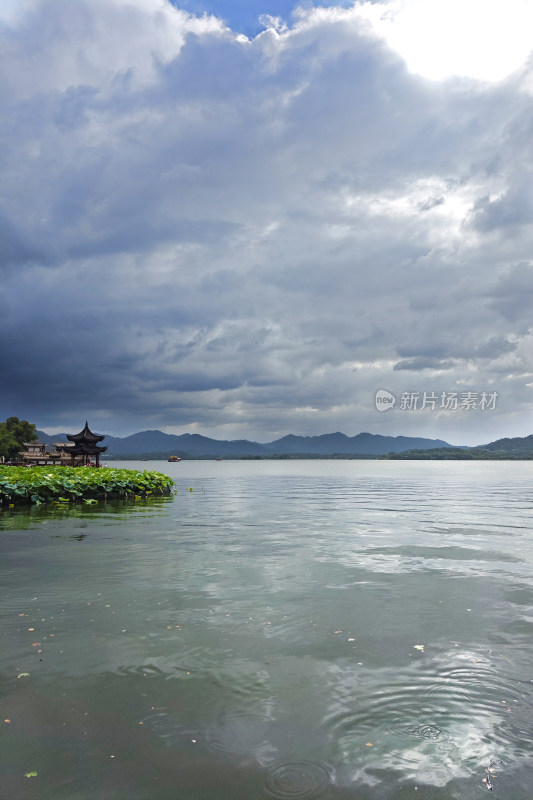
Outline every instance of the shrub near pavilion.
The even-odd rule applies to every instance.
[[[30,468],[0,465],[0,504],[4,506],[53,502],[95,502],[112,498],[133,498],[137,496],[169,495],[175,482],[167,475],[153,471],[141,471],[125,469],[103,468],[98,469],[90,468],[54,467],[46,466]]]
[[[19,451],[24,449],[24,443],[36,439],[36,428],[35,424],[30,423],[15,416],[11,416],[4,422],[0,422],[0,456],[9,459],[16,458]]]

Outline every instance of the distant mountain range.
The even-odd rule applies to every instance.
[[[337,456],[372,457],[412,450],[424,450],[432,448],[452,448],[450,444],[438,439],[399,436],[395,437],[364,433],[351,437],[339,432],[315,436],[302,436],[288,435],[269,443],[261,443],[245,440],[216,440],[197,434],[170,435],[157,430],[146,430],[123,438],[107,435],[102,444],[108,447],[105,459],[135,459],[140,458],[155,459],[166,458],[170,455],[176,455],[182,458],[198,458],[223,457],[227,458],[282,457],[318,457]],[[66,434],[49,435],[37,430],[38,439],[47,444],[67,440]]]
[[[442,440],[416,437],[395,436],[361,433],[351,437],[339,432],[315,436],[304,436],[288,435],[269,443],[261,443],[245,440],[217,440],[197,434],[170,435],[157,430],[146,430],[123,438],[107,435],[102,443],[108,447],[105,458],[110,460],[167,459],[170,454],[186,459],[233,458],[322,458],[327,457],[352,458],[370,458],[381,457],[415,459],[533,459],[533,435],[525,437],[505,438],[477,447],[454,446]],[[66,434],[49,435],[41,431],[36,431],[40,441],[49,444],[67,440]]]

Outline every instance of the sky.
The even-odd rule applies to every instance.
[[[92,429],[118,436],[155,428],[171,433],[198,433],[215,438],[269,441],[289,433],[311,435],[333,432],[428,436],[457,444],[476,444],[533,433],[530,415],[533,385],[533,60],[532,56],[533,0],[398,0],[317,5],[274,0],[6,0],[0,6],[0,101],[2,110],[0,172],[0,420],[15,414],[49,433],[81,430],[87,418]]]

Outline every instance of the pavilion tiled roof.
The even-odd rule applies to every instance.
[[[95,434],[90,430],[88,426],[88,422],[86,421],[84,429],[80,433],[76,434],[67,434],[67,438],[72,442],[77,444],[79,443],[94,444],[99,441],[102,441],[105,437],[105,435],[101,435]]]

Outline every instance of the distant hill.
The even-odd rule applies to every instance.
[[[351,437],[339,432],[315,436],[302,436],[288,435],[271,443],[264,445],[271,453],[281,454],[314,455],[385,455],[391,452],[400,452],[410,449],[426,449],[452,446],[442,440],[399,436],[395,437],[366,433],[361,433]]]
[[[137,433],[124,438],[113,441],[108,448],[108,454],[115,456],[121,455],[130,456],[136,454],[144,454],[158,452],[164,455],[174,454],[178,455],[183,454],[190,457],[259,455],[267,455],[268,453],[262,445],[244,440],[224,441],[212,439],[196,434],[169,435],[157,430]],[[102,444],[108,444],[106,439]]]
[[[474,447],[457,447],[452,449],[448,447],[425,449],[411,449],[401,452],[387,454],[387,458],[407,460],[485,460],[533,460],[533,434],[525,437],[503,438],[487,444]]]
[[[503,451],[511,453],[533,453],[533,434],[525,437],[503,438],[485,445],[479,446],[480,448],[491,451]]]
[[[364,433],[351,437],[339,432],[315,436],[302,436],[288,435],[272,442],[263,444],[246,440],[217,440],[197,434],[172,435],[156,430],[147,430],[122,438],[107,435],[102,444],[108,447],[104,457],[109,459],[118,458],[166,458],[171,454],[186,458],[224,457],[228,458],[253,457],[303,457],[307,456],[324,457],[337,455],[344,456],[378,456],[415,449],[420,450],[452,446],[442,440],[399,436],[395,437]],[[67,440],[66,434],[48,435],[41,431],[36,431],[40,441],[49,444]]]
[[[57,442],[67,442],[68,440],[66,434],[64,433],[53,435],[49,435],[42,431],[36,430],[36,435],[41,443],[50,444]]]

